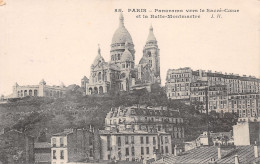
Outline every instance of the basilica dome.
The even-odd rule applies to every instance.
[[[124,18],[121,12],[119,19],[120,20],[118,29],[115,32],[112,39],[112,44],[121,43],[126,43],[124,42],[133,43],[132,38],[130,34],[126,28],[125,29],[124,22]]]

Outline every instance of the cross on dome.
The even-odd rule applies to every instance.
[[[99,45],[98,43],[98,55],[101,55],[100,43]]]
[[[120,22],[120,26],[124,26],[124,17],[121,11],[119,18]]]

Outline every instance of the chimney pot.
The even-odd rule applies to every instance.
[[[238,155],[235,155],[235,164],[239,164],[239,160]]]
[[[255,158],[258,158],[259,157],[258,152],[258,147],[255,143],[254,148],[254,154]]]
[[[174,150],[174,156],[177,156],[178,155],[177,150],[177,145],[175,145]]]
[[[218,159],[219,159],[223,158],[221,156],[221,149],[222,148],[218,147]]]

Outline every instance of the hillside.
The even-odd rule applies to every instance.
[[[20,130],[37,138],[39,135],[42,140],[42,134],[46,133],[46,139],[48,140],[52,134],[62,131],[64,128],[81,127],[87,127],[91,124],[97,128],[102,129],[104,125],[104,119],[108,111],[113,107],[117,107],[122,105],[127,106],[138,104],[153,106],[167,106],[180,111],[181,116],[184,117],[185,123],[185,130],[186,140],[193,140],[201,133],[207,129],[206,119],[206,115],[199,112],[198,104],[187,105],[180,101],[168,100],[166,95],[164,94],[163,89],[160,88],[151,93],[144,91],[137,91],[133,93],[122,93],[114,95],[96,95],[83,97],[75,91],[67,93],[66,97],[61,99],[54,99],[39,97],[28,97],[21,99],[14,100],[6,104],[0,104],[0,128],[8,127]],[[220,115],[212,111],[209,118],[210,124],[210,128],[216,131],[228,131],[232,129],[232,125],[236,123],[237,116],[232,114]]]

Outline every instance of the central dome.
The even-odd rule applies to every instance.
[[[112,40],[112,44],[121,43],[129,42],[127,43],[133,43],[132,38],[130,34],[126,28],[125,29],[124,22],[124,18],[121,12],[119,19],[120,21],[118,29],[116,30],[113,36]]]

